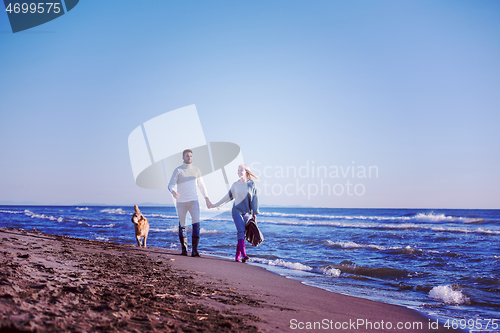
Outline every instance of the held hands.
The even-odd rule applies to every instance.
[[[205,198],[206,202],[207,208],[212,209],[210,208],[215,208],[217,207],[213,204],[211,202],[208,197]]]
[[[174,190],[171,191],[173,192],[171,192],[173,196],[176,200],[179,199],[180,195]]]

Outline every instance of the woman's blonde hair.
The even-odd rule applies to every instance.
[[[259,177],[254,174],[251,170],[248,165],[244,164],[241,164],[241,166],[245,169],[247,176],[248,180],[252,180],[252,178],[257,179],[259,179]]]

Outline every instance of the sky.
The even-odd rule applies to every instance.
[[[128,136],[138,125],[167,112],[195,103],[207,142],[231,142],[239,145],[245,162],[261,177],[257,183],[261,205],[355,208],[433,208],[500,209],[500,1],[303,1],[292,0],[254,1],[136,0],[84,0],[65,15],[37,27],[13,34],[5,11],[0,13],[0,203],[132,205],[138,203],[172,204],[172,197],[164,190],[142,189],[135,184],[128,149]]]

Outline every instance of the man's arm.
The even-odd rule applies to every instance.
[[[208,198],[207,191],[205,185],[201,176],[201,172],[199,172],[196,181],[197,181],[197,185],[200,191],[204,198]]]
[[[199,172],[196,179],[198,188],[205,199],[207,207],[208,208],[215,208],[215,207],[211,202],[208,197],[207,191],[201,175],[201,172]]]
[[[169,182],[168,187],[169,192],[171,192],[171,193],[175,199],[179,199],[180,195],[175,191],[174,187],[177,183],[178,177],[178,169],[176,168],[173,173]]]

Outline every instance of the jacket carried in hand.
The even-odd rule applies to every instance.
[[[264,241],[264,237],[257,225],[257,223],[253,217],[246,222],[245,231],[245,236],[246,240],[252,244],[253,246],[257,246],[263,242]]]

